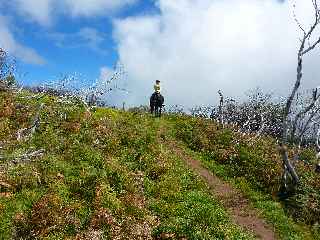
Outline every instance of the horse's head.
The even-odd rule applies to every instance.
[[[158,94],[158,99],[159,105],[161,105],[162,106],[164,102],[164,97],[160,94]]]

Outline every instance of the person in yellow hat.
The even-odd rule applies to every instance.
[[[154,86],[155,93],[159,93],[159,95],[161,91],[160,80],[156,80],[156,82]]]
[[[150,98],[150,111],[152,115],[155,109],[155,106],[157,103],[161,105],[157,107],[160,107],[160,116],[161,114],[161,110],[164,100],[163,96],[159,93],[161,92],[160,80],[156,80],[156,82],[154,86],[154,92]]]

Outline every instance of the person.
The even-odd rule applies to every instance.
[[[154,86],[155,93],[161,94],[160,93],[161,91],[160,80],[156,80],[156,84]]]
[[[154,92],[151,97],[150,100],[150,109],[151,115],[154,111],[154,104],[152,102],[156,100],[154,99],[160,99],[158,98],[162,99],[161,92],[160,80],[156,80],[154,87]]]

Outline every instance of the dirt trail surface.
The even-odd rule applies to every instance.
[[[250,231],[259,239],[272,240],[277,238],[272,226],[269,226],[264,220],[260,218],[258,212],[251,207],[250,208],[248,200],[237,190],[229,184],[223,181],[209,171],[201,165],[200,161],[193,158],[180,147],[177,143],[173,141],[169,141],[166,145],[172,152],[185,161],[187,165],[203,178],[209,186],[212,194],[218,199],[229,213],[233,221],[233,222]]]
[[[268,224],[261,218],[256,210],[250,206],[249,201],[241,192],[228,183],[219,178],[203,166],[200,161],[194,158],[184,150],[184,147],[180,146],[178,142],[165,137],[165,133],[169,130],[167,125],[160,121],[160,125],[157,134],[158,141],[174,154],[178,156],[182,160],[196,173],[203,178],[208,185],[213,196],[221,202],[224,207],[229,213],[231,218],[234,223],[253,233],[257,239],[270,240],[278,239],[273,227]]]

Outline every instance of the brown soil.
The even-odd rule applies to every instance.
[[[241,193],[231,185],[223,181],[219,178],[213,174],[201,165],[200,161],[193,158],[187,153],[179,146],[174,141],[170,141],[166,144],[169,149],[183,160],[184,160],[186,164],[198,174],[206,181],[210,188],[211,193],[218,199],[229,213],[233,221],[233,222],[251,232],[259,239],[272,240],[277,238],[275,233],[273,227],[269,225],[260,217],[258,212],[254,208],[250,207],[248,199]]]

